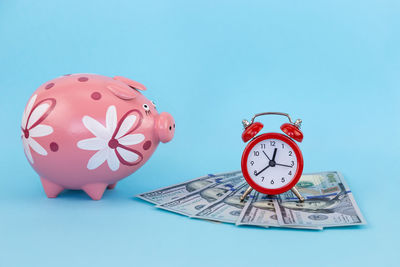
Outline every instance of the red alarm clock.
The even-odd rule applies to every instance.
[[[301,202],[305,200],[295,187],[302,174],[303,168],[303,157],[300,149],[295,141],[300,142],[303,140],[303,134],[300,129],[302,120],[298,119],[293,123],[289,115],[285,113],[275,112],[266,112],[257,114],[252,118],[251,123],[244,119],[242,122],[245,129],[242,135],[242,140],[246,142],[250,141],[244,150],[241,161],[241,167],[243,175],[249,185],[249,187],[241,197],[242,202],[253,189],[263,194],[272,195],[280,194],[290,190],[298,197]],[[279,115],[288,117],[289,123],[284,123],[280,128],[286,134],[276,133],[265,133],[257,135],[263,127],[263,124],[259,122],[254,122],[255,118],[264,115]]]

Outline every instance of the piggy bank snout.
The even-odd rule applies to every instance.
[[[175,122],[173,118],[169,113],[165,112],[163,112],[158,116],[156,126],[156,131],[158,135],[160,141],[164,143],[171,141],[174,135],[175,129]]]

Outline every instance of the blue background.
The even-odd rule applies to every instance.
[[[400,35],[400,5],[398,1],[80,1],[4,1],[0,2],[0,116],[1,121],[0,252],[0,266],[245,266],[249,264],[267,266],[398,266],[399,224],[398,191],[400,187],[399,167]],[[83,192],[67,191],[55,199],[47,199],[37,176],[25,158],[20,139],[20,122],[24,106],[35,89],[44,82],[60,75],[80,72],[127,76],[144,84],[150,89],[144,94],[157,102],[159,110],[172,113],[178,123],[175,138],[171,143],[161,145],[143,168],[118,184],[115,190],[106,192],[101,201],[91,201]],[[305,172],[337,170],[343,173],[368,223],[365,227],[340,228],[317,231],[239,227],[191,219],[161,210],[132,197],[139,193],[180,182],[202,175],[239,169],[241,153],[245,145],[241,141],[241,120],[261,111],[282,111],[303,119],[304,141],[301,146],[305,160]],[[266,131],[277,131],[283,119],[272,118],[263,120]]]

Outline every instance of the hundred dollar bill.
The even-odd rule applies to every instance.
[[[162,188],[152,191],[140,194],[135,197],[137,197],[154,204],[160,204],[172,201],[180,198],[190,193],[196,192],[200,190],[213,184],[220,183],[224,180],[238,175],[241,175],[241,171],[236,171],[232,172],[223,173],[215,174],[211,174],[197,178],[178,184]]]
[[[264,227],[275,226],[279,226],[279,224],[275,210],[274,204],[272,200],[268,196],[258,192],[255,192],[247,199],[246,204],[241,213],[237,221],[236,220],[236,225],[252,225]]]
[[[192,217],[196,218],[216,221],[230,223],[235,223],[237,220],[245,204],[245,203],[240,201],[240,198],[248,186],[245,182],[236,189],[237,190],[232,191],[222,199],[213,203],[209,206],[198,213]]]
[[[157,205],[156,207],[168,210],[174,212],[189,216],[193,216],[195,215],[207,207],[212,203],[221,199],[232,191],[236,190],[237,187],[244,183],[243,175],[238,175],[238,176],[224,180],[220,183],[211,184],[208,186],[198,191],[196,191],[176,200],[170,202]]]
[[[346,192],[350,192],[350,188],[348,186],[345,182],[343,177],[340,173],[335,171],[329,172],[323,172],[307,174],[303,174],[300,179],[296,186],[296,187],[305,199],[310,198],[324,196],[333,196],[338,194],[341,190],[341,186],[343,186]],[[296,196],[290,190],[280,195],[282,200],[298,200]]]
[[[297,228],[305,229],[322,230],[322,227],[310,226],[283,226],[279,223],[273,199],[264,194],[258,192],[254,192],[247,201],[246,205],[243,209],[235,225],[249,225],[269,228],[270,226],[274,227],[278,227]]]
[[[367,224],[357,205],[351,192],[345,183],[341,174],[337,172],[327,172],[325,173],[304,175],[299,182],[298,186],[303,195],[307,200],[302,203],[292,199],[291,195],[277,195],[274,202],[278,217],[278,220],[281,225],[292,226],[312,226],[323,227],[346,226]]]

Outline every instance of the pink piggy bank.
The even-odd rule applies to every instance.
[[[118,181],[134,172],[144,164],[154,152],[160,141],[164,143],[169,141],[174,137],[175,125],[173,117],[168,113],[164,112],[159,114],[153,102],[149,100],[139,92],[147,89],[144,85],[129,79],[119,76],[113,78],[92,74],[74,74],[60,77],[50,81],[39,87],[29,101],[25,109],[22,120],[22,140],[25,153],[31,165],[39,175],[46,195],[50,198],[57,197],[59,193],[65,189],[80,189],[85,191],[93,200],[100,200],[105,190],[114,188]]]

